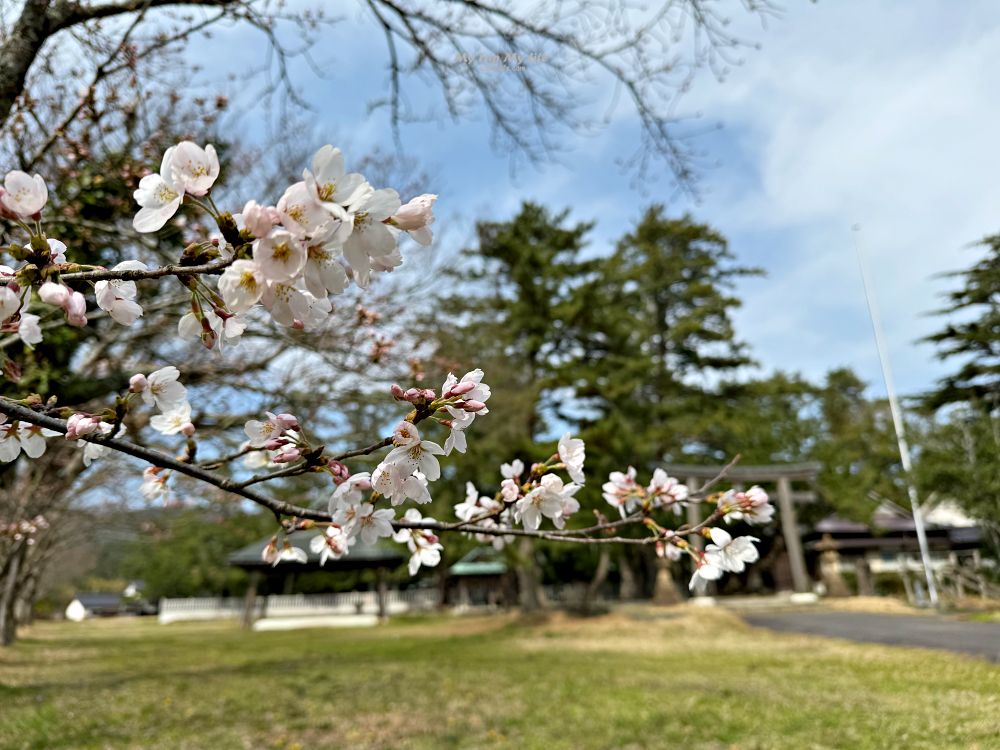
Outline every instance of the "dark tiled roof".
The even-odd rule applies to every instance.
[[[103,610],[116,609],[120,607],[122,599],[120,595],[113,593],[91,592],[81,592],[76,594],[74,598],[80,602],[87,610]]]

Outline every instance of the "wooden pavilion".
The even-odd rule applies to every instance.
[[[229,564],[247,571],[251,579],[245,597],[242,620],[243,627],[251,627],[255,619],[266,616],[266,611],[258,611],[257,595],[258,589],[263,581],[268,580],[270,589],[277,588],[286,593],[291,593],[296,576],[305,572],[321,571],[334,573],[352,570],[375,569],[379,618],[383,618],[387,615],[386,598],[386,573],[400,566],[405,558],[399,547],[383,542],[372,545],[363,544],[360,540],[350,547],[350,554],[337,560],[330,559],[321,567],[319,554],[312,551],[310,545],[312,539],[323,533],[321,529],[310,529],[293,532],[286,537],[291,546],[304,551],[307,557],[306,562],[280,561],[276,564],[265,562],[262,557],[264,550],[271,541],[271,536],[265,537],[230,554],[228,560]]]

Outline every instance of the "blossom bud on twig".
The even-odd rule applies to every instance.
[[[455,396],[463,395],[475,389],[477,383],[470,381],[463,381],[456,384],[445,393],[443,395],[444,398],[449,398]]]
[[[142,374],[134,374],[129,381],[129,391],[132,393],[142,393],[147,389],[148,385],[147,378]]]

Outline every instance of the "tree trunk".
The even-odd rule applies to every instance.
[[[598,593],[600,588],[607,579],[610,568],[610,551],[608,545],[601,545],[597,567],[594,576],[587,586],[582,603],[583,613],[590,614],[592,604]]]
[[[624,549],[619,553],[618,563],[620,574],[620,583],[619,596],[622,601],[633,600],[639,598],[639,591],[638,580],[633,566]]]
[[[14,615],[14,607],[17,596],[17,587],[21,564],[27,547],[23,540],[14,550],[8,563],[0,592],[0,645],[8,646],[12,644],[16,637],[16,630],[17,624]]]
[[[521,541],[519,549],[519,557],[517,569],[520,604],[523,611],[530,612],[546,608],[548,604],[547,598],[541,584],[541,574],[534,556],[534,545],[530,538],[524,537]]]

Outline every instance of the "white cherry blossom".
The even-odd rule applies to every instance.
[[[303,178],[312,197],[336,218],[343,219],[346,214],[346,209],[370,197],[374,190],[360,173],[345,174],[344,159],[340,149],[326,144],[313,157],[312,170],[304,170]]]
[[[137,290],[135,282],[130,280],[98,280],[95,285],[95,295],[98,306],[107,312],[117,322],[126,326],[130,325],[143,314],[142,308],[134,301],[137,295]],[[140,270],[144,271],[148,269],[144,263],[134,260],[128,260],[115,265],[111,270],[115,271]]]
[[[443,548],[435,534],[430,529],[404,528],[396,532],[393,536],[394,541],[407,544],[411,554],[408,569],[411,576],[415,575],[421,566],[433,567],[439,564]],[[405,513],[403,520],[412,523],[418,523],[422,521],[434,523],[435,519],[429,517],[424,519],[418,509],[412,508]]]
[[[39,316],[29,313],[22,313],[18,327],[18,335],[27,347],[31,348],[42,341],[43,337],[39,323]]]
[[[546,474],[541,479],[538,486],[517,501],[515,508],[515,519],[520,521],[526,529],[535,530],[539,528],[543,516],[552,519],[559,529],[563,527],[566,517],[579,508],[579,503],[572,497],[581,487],[574,483],[564,484],[561,478],[554,474]]]
[[[266,286],[265,277],[259,265],[254,261],[242,259],[234,261],[223,273],[218,282],[218,290],[230,311],[237,313],[242,313],[248,311],[260,300]]]
[[[353,475],[339,485],[332,494],[329,501],[329,512],[333,515],[338,509],[349,506],[355,506],[362,503],[364,494],[372,489],[371,473],[366,472],[360,472]]]
[[[6,320],[18,312],[21,306],[21,299],[19,295],[7,286],[0,286],[0,321]]]
[[[170,166],[173,183],[178,190],[197,197],[206,195],[220,174],[220,164],[214,147],[210,144],[203,149],[192,141],[182,141],[174,148]]]
[[[163,155],[159,174],[153,174],[143,177],[133,195],[140,208],[133,220],[133,228],[140,233],[153,232],[161,229],[180,207],[185,189],[175,183],[172,168],[172,161],[176,147],[169,147]]]
[[[187,401],[187,390],[179,381],[180,374],[177,368],[173,366],[166,366],[155,371],[147,376],[145,387],[141,392],[142,399],[149,407],[154,405],[162,412],[167,412]]]
[[[720,567],[716,558],[705,553],[699,553],[695,561],[695,570],[689,583],[689,589],[699,593],[704,591],[708,582],[718,580],[722,575],[724,571]]]
[[[172,404],[170,408],[161,414],[155,415],[150,419],[150,426],[157,431],[164,435],[173,435],[183,431],[191,424],[191,407],[189,402],[185,401],[178,403]]]
[[[583,440],[572,438],[568,431],[560,439],[558,445],[558,454],[560,459],[565,465],[571,479],[578,484],[585,484],[583,469],[585,458],[585,444]]]
[[[501,465],[501,476],[507,479],[511,479],[518,480],[524,471],[524,463],[519,459],[515,459],[509,463],[505,463]]]
[[[618,472],[612,472],[609,476],[609,481],[603,484],[602,489],[605,500],[612,506],[617,508],[623,518],[636,507],[637,499],[634,492],[639,488],[635,480],[636,470],[630,466],[626,473]]]
[[[411,445],[399,446],[390,451],[382,463],[398,465],[407,477],[416,471],[420,472],[430,481],[436,481],[440,476],[440,465],[436,456],[444,453],[443,447],[431,441],[423,440]]]
[[[365,545],[372,545],[381,537],[387,537],[392,536],[393,532],[392,522],[396,513],[391,509],[375,509],[371,503],[363,503],[358,506],[353,506],[355,511],[353,522],[347,532],[353,536],[358,536]]]
[[[745,569],[746,564],[756,562],[760,554],[752,542],[759,542],[759,538],[747,536],[734,538],[723,529],[716,527],[711,527],[710,532],[713,543],[706,545],[705,555],[711,558],[716,565],[726,571],[738,573]]]
[[[656,468],[646,492],[651,496],[651,503],[653,507],[672,507],[676,513],[681,513],[681,502],[686,500],[689,494],[688,487],[666,473],[662,468]]]
[[[355,539],[351,537],[339,526],[332,525],[325,528],[324,534],[314,537],[310,542],[310,548],[314,554],[319,554],[321,567],[326,561],[330,559],[336,560],[348,554],[350,545],[354,543]]]
[[[38,214],[47,203],[48,196],[47,187],[42,177],[37,174],[30,176],[22,171],[14,170],[6,174],[3,187],[0,191],[0,203],[10,212],[22,218],[29,218]]]
[[[289,186],[276,205],[276,209],[285,228],[297,236],[313,242],[321,242],[330,241],[341,242],[352,229],[349,221],[336,220],[315,198],[304,181]]]
[[[258,420],[250,420],[245,423],[244,430],[249,439],[250,445],[256,448],[262,447],[271,440],[279,438],[290,429],[296,429],[289,418],[292,415],[275,414],[271,412],[266,412],[268,419],[264,421]]]
[[[304,267],[307,259],[306,247],[290,232],[283,229],[274,229],[270,234],[256,241],[253,248],[254,263],[261,276],[268,282],[287,282],[297,277]]]
[[[396,237],[395,230],[384,223],[400,206],[398,194],[393,189],[384,189],[375,191],[352,207],[353,215],[353,230],[344,242],[344,255],[354,271],[357,284],[363,288],[367,288],[371,265],[371,258],[389,255],[396,247]]]
[[[307,249],[307,258],[303,273],[303,280],[308,291],[316,297],[324,297],[330,294],[339,294],[345,290],[349,282],[347,271],[339,260],[343,255],[340,247],[331,243],[310,243]]]
[[[238,343],[240,338],[247,326],[247,318],[241,314],[221,318],[209,309],[203,309],[202,314],[203,324],[193,312],[186,313],[180,320],[178,324],[178,335],[184,340],[199,340],[209,348],[223,350],[225,344],[234,345]]]

